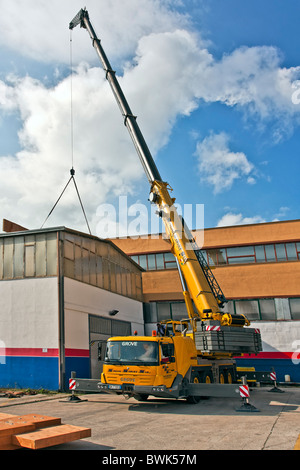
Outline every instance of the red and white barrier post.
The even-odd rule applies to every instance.
[[[284,393],[284,391],[278,388],[277,385],[277,378],[276,373],[274,368],[272,366],[270,374],[270,378],[274,383],[274,384],[273,388],[268,391],[270,392]]]
[[[243,402],[240,408],[236,409],[236,411],[258,412],[261,411],[256,408],[256,407],[249,403],[250,394],[249,387],[247,383],[246,377],[241,377],[242,383],[239,387],[239,392]]]

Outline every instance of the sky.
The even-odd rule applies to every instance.
[[[30,229],[62,225],[87,233],[88,229],[73,183],[69,184],[51,215],[46,219],[69,180],[71,166],[75,168],[75,179],[91,231],[95,236],[108,237],[160,232],[162,227],[149,200],[149,184],[87,31],[78,26],[71,32],[68,24],[82,7],[86,7],[92,23],[138,123],[162,177],[173,189],[172,194],[190,229],[290,220],[299,218],[300,37],[299,30],[300,3],[296,0],[283,1],[271,0],[244,2],[236,0],[86,0],[84,6],[79,0],[13,0],[9,2],[0,0],[0,219],[6,218]]]

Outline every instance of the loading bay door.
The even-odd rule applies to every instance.
[[[91,315],[89,315],[89,330],[90,352],[90,377],[93,379],[100,379],[105,355],[106,342],[109,337],[114,336],[126,336],[131,334],[131,323],[129,322]]]

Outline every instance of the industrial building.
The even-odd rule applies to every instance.
[[[67,389],[71,371],[76,371],[77,377],[100,378],[104,349],[100,347],[112,335],[151,334],[157,322],[166,319],[181,319],[187,316],[175,259],[170,251],[170,244],[163,234],[107,240],[62,227],[44,229],[15,231],[0,234],[0,387],[42,388],[52,390]],[[206,229],[192,232],[197,241],[204,240],[203,252],[228,301],[224,309],[232,313],[243,313],[249,318],[252,327],[260,329],[263,342],[263,351],[257,356],[245,356],[236,362],[245,366],[255,366],[257,370],[269,370],[274,367],[281,382],[289,376],[290,382],[300,382],[300,220]]]
[[[300,227],[300,220],[287,221],[205,229],[204,234],[200,231],[192,232],[199,245],[204,240],[202,248],[207,261],[223,291],[228,301],[224,309],[231,313],[244,314],[249,318],[252,327],[260,329],[263,342],[263,352],[254,357],[246,355],[237,361],[238,365],[255,366],[257,370],[269,370],[274,367],[281,382],[289,377],[291,381],[300,382]],[[170,244],[163,234],[151,236],[145,236],[138,239],[124,238],[113,241],[117,246],[145,269],[142,275],[146,333],[150,333],[157,321],[168,319],[178,320],[186,315],[181,285],[174,257],[170,251]]]
[[[39,230],[31,230],[0,234],[0,387],[40,388],[53,390],[68,389],[68,380],[73,370],[77,372],[78,376],[100,378],[101,364],[98,360],[101,343],[105,343],[107,338],[113,335],[129,335],[135,330],[142,335],[144,331],[141,268],[110,241],[104,240],[62,227]]]

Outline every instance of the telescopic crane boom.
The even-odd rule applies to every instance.
[[[157,206],[159,215],[161,216],[171,243],[171,250],[175,257],[177,263],[185,301],[194,332],[197,330],[197,320],[217,320],[222,326],[242,326],[251,324],[244,315],[233,315],[219,311],[227,300],[188,228],[174,206],[175,200],[170,194],[171,189],[167,182],[163,181],[148,147],[141,132],[136,119],[129,106],[110,63],[92,26],[86,9],[81,9],[68,26],[71,30],[78,25],[86,29],[91,37],[93,46],[98,54],[107,78],[124,119],[124,123],[128,130],[136,149],[151,187],[149,200]]]

